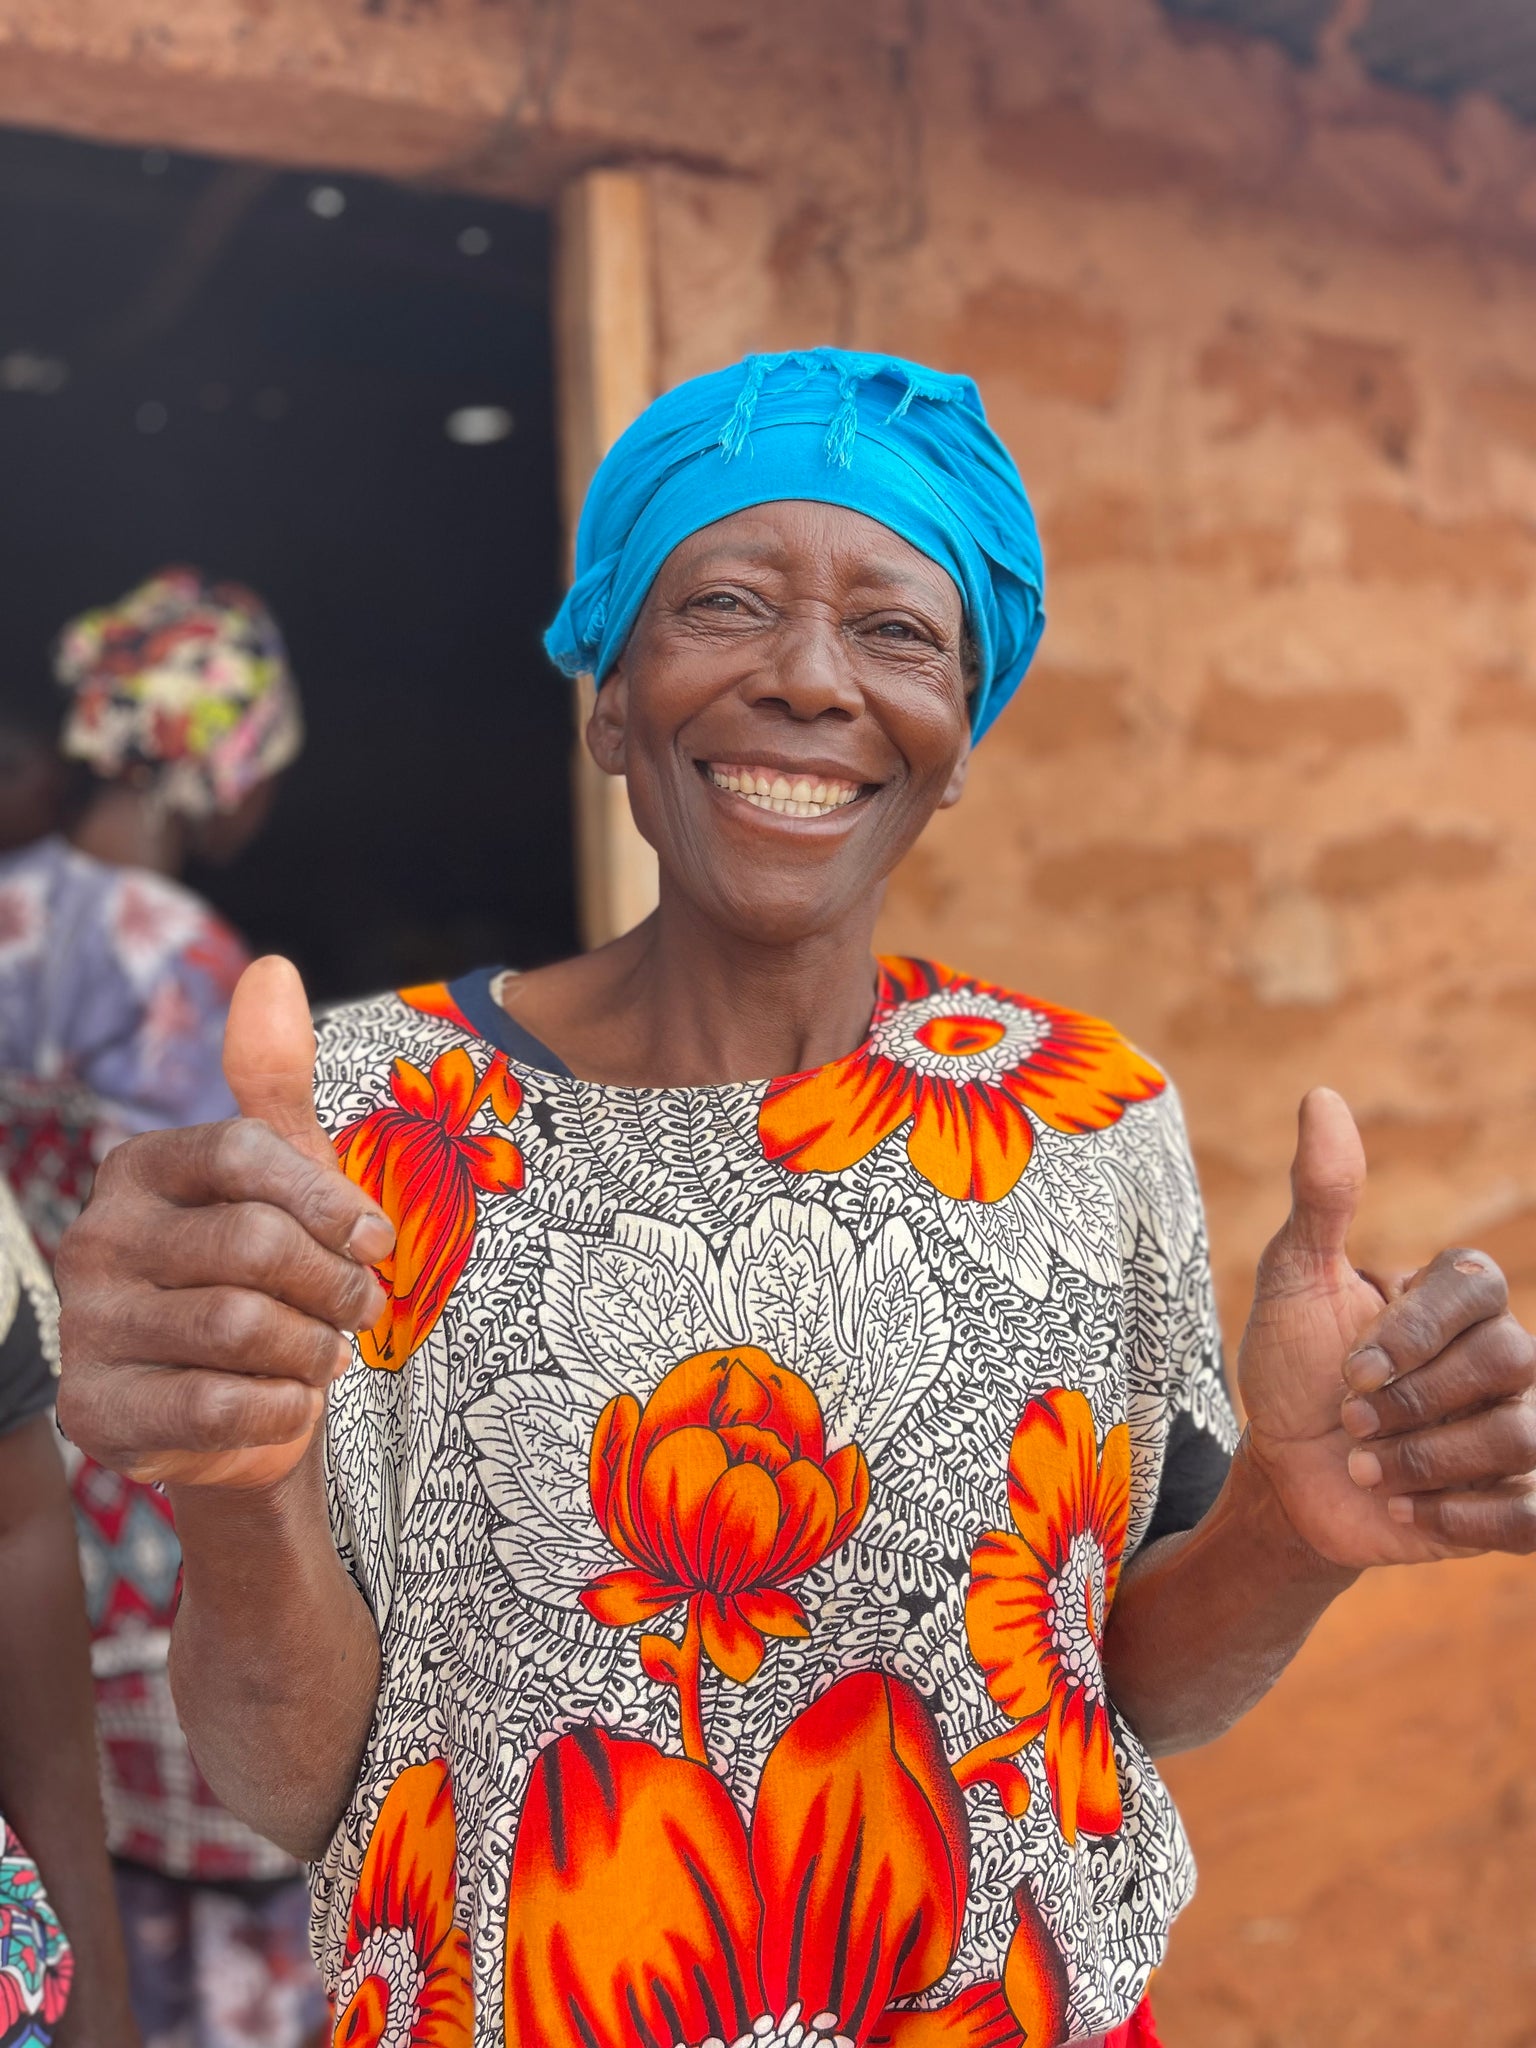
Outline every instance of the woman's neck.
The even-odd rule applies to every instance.
[[[67,836],[77,849],[110,865],[139,867],[170,877],[180,876],[185,860],[185,838],[180,819],[156,802],[149,791],[118,784],[105,784],[93,795]]]
[[[508,1009],[580,1078],[624,1086],[685,1087],[755,1080],[817,1068],[852,1051],[866,1035],[876,994],[871,946],[876,905],[838,930],[778,946],[748,941],[700,922],[686,903],[666,902],[644,924],[597,951],[518,977],[508,989]]]

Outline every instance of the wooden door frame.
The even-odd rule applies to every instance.
[[[620,169],[598,169],[583,173],[565,185],[555,208],[554,322],[561,495],[568,569],[573,558],[576,524],[588,482],[608,447],[656,394],[656,330],[649,196],[642,174]],[[593,699],[592,678],[582,676],[575,685],[573,708],[577,729],[573,763],[576,867],[581,934],[588,947],[604,943],[643,919],[656,906],[656,857],[633,825],[624,780],[601,774],[586,751],[583,732]]]

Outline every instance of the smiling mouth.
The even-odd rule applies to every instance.
[[[700,769],[716,788],[737,796],[757,808],[792,817],[810,819],[826,817],[849,806],[866,793],[867,785],[837,779],[805,776],[791,777],[777,768],[725,763],[701,762]]]

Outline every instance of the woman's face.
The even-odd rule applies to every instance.
[[[656,850],[664,876],[712,921],[742,937],[783,945],[827,931],[876,903],[882,883],[938,808],[959,796],[970,746],[961,597],[948,573],[880,523],[844,508],[789,500],[741,511],[687,538],[660,570],[619,662],[599,693],[587,737],[601,768],[626,775],[636,824]]]

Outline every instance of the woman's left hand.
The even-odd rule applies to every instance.
[[[1484,1551],[1536,1552],[1536,1342],[1510,1312],[1505,1278],[1493,1259],[1476,1250],[1448,1249],[1402,1284],[1379,1286],[1358,1273],[1347,1258],[1347,1236],[1365,1181],[1364,1151],[1346,1103],[1330,1090],[1316,1089],[1301,1103],[1291,1214],[1260,1260],[1254,1303],[1239,1353],[1238,1381],[1248,1418],[1249,1448],[1298,1535],[1323,1557],[1345,1567],[1421,1562]]]

